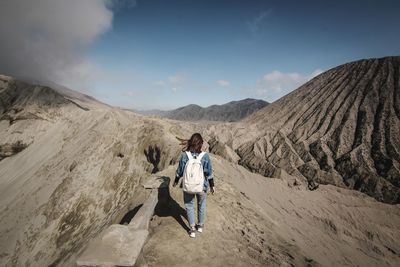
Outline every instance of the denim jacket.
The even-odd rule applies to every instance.
[[[207,192],[207,191],[209,187],[209,180],[213,179],[213,174],[211,161],[209,156],[208,153],[205,153],[202,158],[201,161],[203,168],[205,180],[204,178],[204,184],[203,191]],[[188,156],[187,156],[186,152],[182,152],[176,172],[175,182],[178,182],[179,180],[183,175],[186,164],[188,160]],[[200,153],[191,152],[192,156],[196,158],[199,154]]]

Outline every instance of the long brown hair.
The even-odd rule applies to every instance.
[[[187,140],[180,138],[177,137],[177,139],[182,143],[179,143],[185,147],[181,150],[184,151],[188,151],[198,153],[200,154],[203,143],[203,139],[200,133],[194,133],[189,140]]]

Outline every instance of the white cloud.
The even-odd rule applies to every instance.
[[[272,11],[270,8],[269,10],[263,11],[251,20],[247,22],[247,26],[251,33],[256,34],[258,34],[265,21],[270,15]]]
[[[0,72],[17,77],[27,78],[40,82],[45,82],[49,81],[78,86],[78,90],[87,85],[88,80],[94,79],[99,68],[87,59],[85,52],[101,34],[111,29],[114,12],[123,7],[132,7],[136,5],[136,1],[130,0],[39,0],[32,1],[20,0],[2,0],[0,4],[0,34],[2,38],[0,44]]]
[[[323,73],[324,71],[320,69],[317,69],[315,70],[310,74],[309,79],[310,80],[315,77]]]
[[[188,82],[188,77],[186,74],[182,73],[176,73],[176,74],[169,76],[168,76],[166,80],[160,80],[155,82],[155,84],[161,87],[168,86],[168,88],[170,88],[172,92],[176,93],[179,90]]]
[[[255,93],[260,97],[266,97],[269,101],[273,101],[285,95],[291,91],[297,88],[306,82],[318,75],[322,73],[322,70],[318,69],[309,74],[305,75],[298,73],[285,73],[275,70],[271,72],[264,75],[257,83]]]
[[[17,76],[46,81],[47,80],[59,82],[70,79],[80,79],[90,71],[90,64],[84,57],[85,49],[101,34],[111,28],[113,13],[107,6],[108,1],[88,0],[83,1],[77,0],[37,0],[33,1],[17,0],[6,0],[1,2],[0,15],[0,34],[3,38],[0,44],[0,71]]]
[[[226,87],[230,85],[230,82],[226,80],[218,80],[217,83],[219,86]]]

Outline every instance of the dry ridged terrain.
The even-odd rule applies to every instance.
[[[139,196],[136,190],[140,183],[140,179],[155,171],[175,162],[180,152],[174,134],[174,126],[106,106],[95,101],[72,99],[48,87],[30,85],[2,76],[0,92],[1,105],[0,116],[0,152],[5,155],[0,158],[0,266],[35,266],[62,265],[67,258],[75,253],[85,245],[88,239],[109,224],[114,222],[131,208],[132,199]],[[22,150],[19,144],[25,144]],[[175,147],[169,144],[175,142]]]
[[[331,184],[361,191],[381,201],[389,203],[400,203],[400,83],[399,79],[400,57],[387,57],[387,58],[363,60],[346,64],[332,69],[318,76],[296,90],[246,119],[242,124],[233,126],[232,130],[236,135],[223,141],[234,149],[240,157],[239,163],[251,170],[267,176],[278,177],[280,168],[300,178],[306,178],[313,188],[313,182]]]
[[[395,155],[399,152],[398,131],[398,58],[354,62],[334,69],[314,79],[298,90],[265,108],[244,122],[234,123],[193,123],[146,117],[105,105],[83,95],[20,82],[8,77],[0,77],[0,266],[74,266],[78,255],[92,239],[110,224],[120,222],[126,213],[140,206],[147,196],[141,184],[150,175],[165,175],[173,178],[181,148],[175,136],[188,137],[194,132],[201,132],[205,139],[204,149],[209,150],[215,171],[216,195],[209,195],[205,232],[194,240],[187,237],[181,189],[170,187],[170,200],[157,206],[151,224],[151,233],[138,262],[137,266],[179,266],[197,263],[212,266],[230,265],[245,266],[400,266],[400,206],[382,203],[362,193],[329,185],[322,185],[315,191],[310,191],[304,186],[307,179],[361,190],[387,202],[395,202],[398,188],[394,185],[399,162]],[[385,91],[381,84],[395,84],[394,89]],[[396,64],[397,74],[385,76]]]

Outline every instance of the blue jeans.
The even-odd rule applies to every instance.
[[[198,212],[198,224],[200,225],[204,225],[205,215],[206,203],[206,199],[207,193],[205,192],[195,194],[191,194],[184,192],[184,202],[186,209],[188,220],[190,227],[194,227],[195,225],[195,218],[194,201],[195,197],[197,198]]]

